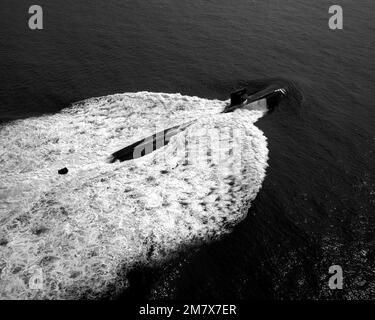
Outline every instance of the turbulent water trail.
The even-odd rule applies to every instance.
[[[230,231],[234,225],[244,219],[251,202],[261,187],[267,165],[268,153],[266,138],[253,123],[268,111],[264,100],[231,113],[221,114],[227,102],[170,94],[141,92],[114,95],[82,101],[57,114],[17,121],[0,128],[0,297],[5,298],[99,298],[109,293],[114,296],[128,286],[126,272],[136,264],[151,264],[164,261],[187,246],[213,240]],[[111,153],[139,139],[174,125],[185,123],[191,120],[197,120],[183,131],[172,137],[169,144],[142,158],[110,165],[106,160]],[[66,166],[69,170],[68,175],[58,175],[57,170]]]

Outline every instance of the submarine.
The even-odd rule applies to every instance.
[[[177,134],[185,129],[194,122],[194,120],[187,123],[171,127],[133,143],[115,152],[108,158],[108,162],[111,163],[118,161],[122,162],[142,157],[168,144],[172,136]],[[276,84],[272,84],[261,90],[249,95],[246,88],[241,88],[234,91],[230,94],[230,102],[224,109],[222,113],[232,112],[237,109],[265,98],[271,113],[275,106],[283,97],[287,95],[287,89]]]

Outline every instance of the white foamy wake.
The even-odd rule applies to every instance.
[[[137,264],[151,264],[164,261],[185,248],[219,238],[244,218],[264,179],[268,156],[266,137],[253,123],[267,111],[264,100],[232,113],[220,114],[227,102],[179,95],[140,92],[114,95],[86,100],[56,114],[13,122],[0,128],[0,297],[19,299],[67,298],[99,298],[106,294],[114,295],[127,287],[126,272]],[[184,123],[194,119],[198,120],[172,138],[168,145],[142,158],[110,165],[106,160],[111,153],[162,128]],[[208,142],[204,154],[198,152],[189,163],[178,150],[181,145],[197,139]],[[218,150],[227,155],[218,163],[209,159]],[[69,170],[68,175],[58,175],[57,170],[66,166]],[[214,131],[218,132],[216,144],[212,139]],[[236,129],[239,134],[225,134]]]

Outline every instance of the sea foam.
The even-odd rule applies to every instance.
[[[136,265],[161,263],[193,246],[218,239],[245,218],[249,207],[261,187],[267,165],[268,153],[266,137],[253,123],[268,111],[264,100],[230,113],[221,113],[228,102],[173,94],[139,92],[113,95],[85,100],[55,114],[15,121],[0,128],[0,297],[4,299],[37,299],[98,298],[117,295],[128,287],[127,272]],[[129,144],[154,133],[159,129],[185,123],[196,120],[183,131],[172,137],[169,144],[142,158],[110,164],[106,160],[111,153]],[[195,153],[188,148],[198,141],[205,152]],[[193,157],[187,162],[186,153],[177,152],[184,145]],[[211,158],[217,150],[226,155],[215,162]],[[66,166],[69,170],[68,175],[58,175],[57,170]]]

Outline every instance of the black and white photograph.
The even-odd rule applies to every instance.
[[[207,317],[212,315],[239,318],[252,301],[322,301],[375,300],[375,59],[375,2],[371,0],[146,0],[0,0],[0,300],[115,300],[120,304],[143,302],[132,305],[137,319]]]

